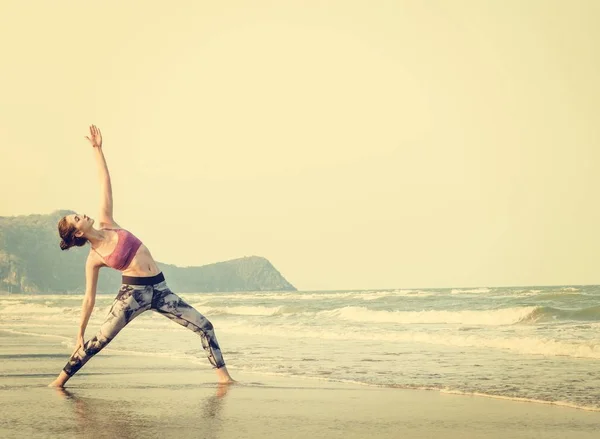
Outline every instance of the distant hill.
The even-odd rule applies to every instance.
[[[0,217],[0,291],[25,292],[31,293],[46,292],[72,293],[85,291],[84,267],[88,247],[70,249],[69,251],[61,251],[58,245],[60,239],[57,232],[57,222],[63,216],[74,212],[62,210],[48,215],[36,215]],[[252,256],[196,267],[180,267],[158,262],[159,266],[164,273],[170,288],[177,292],[238,291],[296,291],[295,287],[280,274],[266,258],[256,256]],[[97,291],[106,293],[118,290],[120,283],[120,273],[110,269],[103,269],[100,274]]]

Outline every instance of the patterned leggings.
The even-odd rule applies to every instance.
[[[124,276],[122,285],[105,321],[102,325],[99,332],[81,348],[72,355],[63,370],[67,375],[72,376],[88,361],[105,347],[129,322],[142,313],[150,309],[159,313],[200,335],[203,348],[210,362],[214,368],[222,368],[225,364],[212,325],[209,320],[171,291],[167,286],[162,274],[149,278]]]

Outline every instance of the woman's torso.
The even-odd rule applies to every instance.
[[[123,275],[142,277],[157,275],[160,271],[148,248],[132,234],[127,230],[120,228],[100,229],[109,232],[110,236],[107,238],[107,242],[102,244],[99,249],[91,248],[104,265],[121,271]]]

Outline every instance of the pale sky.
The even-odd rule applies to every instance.
[[[597,197],[600,186],[600,2],[594,0],[428,1],[145,1],[7,1],[0,3],[0,216],[45,213],[64,208],[97,216],[99,195],[92,149],[84,138],[89,124],[100,126],[114,188],[115,219],[142,239],[157,260],[182,266],[206,264],[254,254],[266,257],[300,290],[580,284],[600,284],[600,204]]]

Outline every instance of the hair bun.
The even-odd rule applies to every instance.
[[[67,244],[64,240],[61,240],[60,242],[60,246],[61,250],[66,250],[70,247]]]

